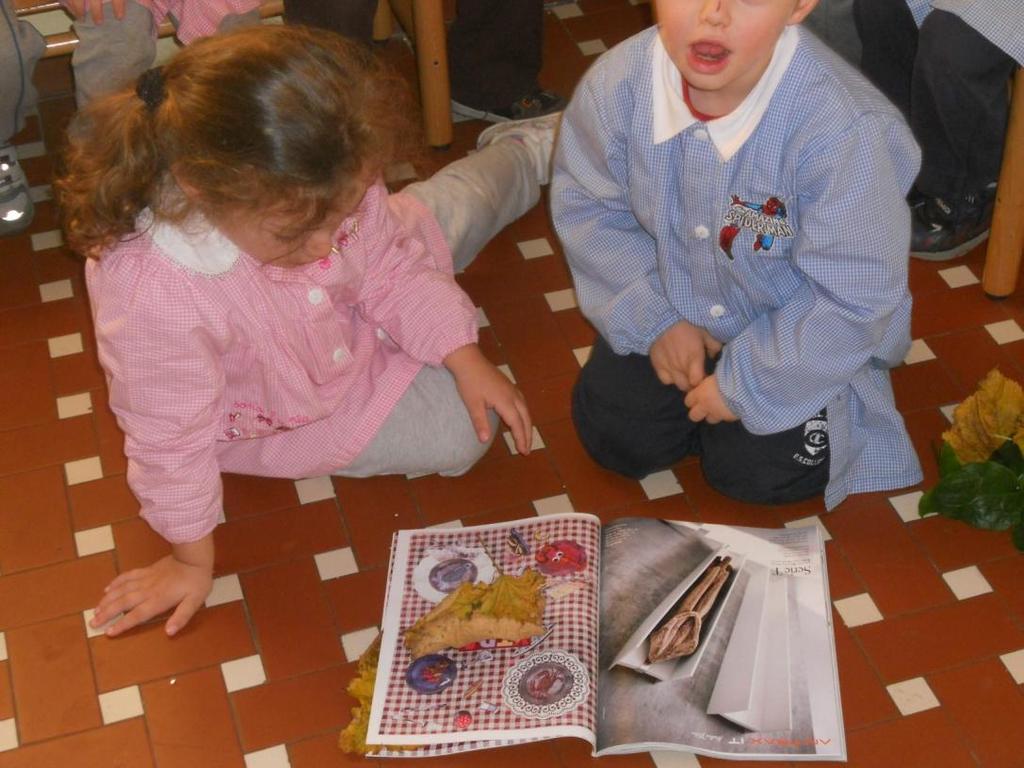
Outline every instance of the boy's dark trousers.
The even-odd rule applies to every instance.
[[[738,422],[694,423],[689,418],[682,391],[659,381],[647,355],[618,355],[599,336],[573,390],[572,415],[580,440],[596,463],[634,479],[670,467],[688,455],[700,455],[705,480],[716,490],[729,497],[750,503],[779,504],[795,502],[823,493],[829,477],[829,454],[826,422],[824,412],[788,431],[769,435],[753,435]]]
[[[998,178],[1008,116],[1008,80],[1017,67],[1013,59],[957,16],[946,11],[934,10],[926,17],[919,31],[904,0],[855,0],[854,13],[863,48],[862,71],[905,114],[922,151],[922,167],[916,186],[925,195],[954,199],[983,189]]]
[[[450,78],[453,99],[476,109],[487,110],[507,108],[515,101],[536,91],[541,64],[543,24],[543,0],[457,0],[455,20],[448,29],[448,47]],[[372,26],[377,0],[285,0],[285,17],[288,23],[305,24],[330,30],[369,44],[372,37]]]

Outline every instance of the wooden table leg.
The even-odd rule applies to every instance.
[[[1003,298],[1013,293],[1017,284],[1024,245],[1024,67],[1016,72],[1007,136],[997,190],[995,206],[982,279],[982,287],[986,294],[994,298]]]

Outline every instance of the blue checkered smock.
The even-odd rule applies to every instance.
[[[954,13],[991,42],[1013,58],[1019,65],[1024,66],[1024,0],[905,0],[919,26],[933,8]]]
[[[606,52],[585,75],[565,113],[555,157],[551,197],[553,219],[573,273],[581,308],[617,353],[645,353],[662,332],[681,318],[706,328],[726,345],[715,372],[724,398],[751,433],[776,433],[803,423],[827,405],[832,470],[824,501],[830,510],[850,493],[897,488],[920,482],[921,469],[893,399],[888,369],[901,363],[908,349],[911,300],[907,286],[910,215],[904,197],[919,169],[919,150],[899,113],[875,89],[810,34],[799,31],[792,54],[755,129],[726,161],[708,136],[708,124],[697,121],[668,140],[655,144],[652,132],[652,57],[658,32],[652,27]]]

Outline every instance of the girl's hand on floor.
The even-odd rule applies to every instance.
[[[105,631],[108,636],[114,637],[170,609],[175,609],[165,625],[166,633],[172,636],[182,629],[203,604],[212,589],[213,546],[211,534],[199,542],[174,546],[174,553],[164,557],[147,567],[128,571],[117,576],[107,587],[90,623],[93,628],[101,627],[119,615],[124,614]]]
[[[456,350],[446,357],[444,363],[454,376],[460,396],[465,404],[471,420],[481,442],[486,442],[491,438],[487,412],[487,408],[493,408],[510,429],[518,452],[524,455],[529,454],[532,441],[532,422],[525,400],[521,392],[485,357],[476,344],[470,344]]]

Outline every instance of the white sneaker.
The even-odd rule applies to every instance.
[[[557,112],[544,116],[523,120],[498,123],[487,128],[480,133],[477,142],[478,149],[499,141],[510,139],[518,141],[530,150],[539,183],[543,185],[550,183],[551,160],[562,112]]]
[[[13,145],[0,146],[0,237],[15,234],[24,230],[30,225],[34,215],[34,205],[31,198],[26,177],[20,165]]]

